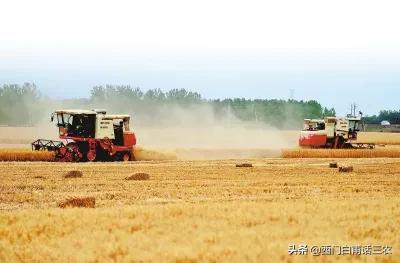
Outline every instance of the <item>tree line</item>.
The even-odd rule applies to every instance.
[[[31,83],[26,83],[22,85],[14,84],[6,84],[0,87],[0,125],[32,125],[39,115],[41,110],[40,107],[41,102],[44,98],[40,93],[35,84]]]
[[[90,98],[66,99],[60,101],[52,100],[41,94],[34,83],[26,83],[22,85],[13,84],[0,86],[0,125],[35,125],[47,110],[51,111],[60,108],[105,108],[116,113],[131,113],[142,119],[148,119],[161,118],[168,115],[168,111],[174,107],[178,107],[189,112],[196,107],[209,107],[217,120],[233,116],[240,121],[262,123],[281,128],[291,128],[295,129],[300,128],[304,118],[319,118],[336,115],[335,109],[323,107],[320,103],[314,100],[307,101],[272,99],[247,99],[243,98],[223,99],[205,99],[199,93],[181,89],[173,89],[166,91],[159,89],[151,89],[143,92],[140,88],[125,85],[114,85],[96,86],[91,89]]]
[[[364,119],[365,123],[372,124],[379,124],[383,121],[388,121],[392,124],[400,124],[400,110],[381,110],[378,115],[374,115],[365,117]]]

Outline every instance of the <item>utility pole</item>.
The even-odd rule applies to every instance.
[[[353,104],[351,104],[351,107],[350,114],[348,114],[348,118],[349,117],[352,115],[353,109]]]
[[[350,116],[355,117],[356,117],[356,110],[357,106],[356,103],[352,103],[351,105],[351,109]]]

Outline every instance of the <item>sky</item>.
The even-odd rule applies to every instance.
[[[54,98],[88,97],[91,88],[96,85],[119,84],[137,86],[144,90],[158,88],[165,90],[184,88],[201,93],[204,98],[225,98],[234,97],[280,99],[317,100],[327,107],[334,107],[341,116],[349,112],[351,103],[356,103],[359,109],[369,115],[378,113],[381,109],[399,109],[400,81],[400,1],[341,0],[331,1],[312,0],[246,1],[223,0],[181,1],[176,0],[162,1],[149,0],[143,1],[103,1],[47,0],[25,1],[0,1],[0,84],[34,82],[42,93]]]

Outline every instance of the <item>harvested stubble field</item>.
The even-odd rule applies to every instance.
[[[352,262],[398,262],[400,255],[400,176],[400,159],[339,159],[337,163],[354,166],[354,172],[343,174],[329,167],[329,159],[270,159],[210,161],[162,161],[119,163],[92,163],[74,164],[52,163],[0,163],[0,262],[54,262],[159,261],[180,262],[213,261],[306,262],[312,261],[323,262],[347,261]],[[288,256],[288,245],[302,243],[313,245],[393,245],[393,254],[385,256]],[[58,204],[73,197],[95,198],[95,208],[59,208]],[[139,172],[150,174],[149,180],[137,181],[127,181],[126,177]],[[82,171],[83,176],[78,178],[63,178],[69,170]],[[236,163],[251,163],[253,167],[236,167]]]

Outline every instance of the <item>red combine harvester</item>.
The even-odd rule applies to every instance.
[[[376,146],[372,144],[357,143],[357,134],[359,131],[359,126],[361,121],[361,117],[348,117],[344,118],[332,117],[327,117],[323,120],[317,119],[304,119],[304,128],[301,132],[299,140],[299,146],[310,148],[368,148],[372,149]]]
[[[133,148],[136,144],[136,136],[129,128],[130,115],[107,115],[105,110],[56,110],[51,117],[52,122],[56,116],[59,132],[59,138],[65,140],[65,144],[63,141],[58,141],[39,139],[32,143],[32,150],[42,150],[55,151],[55,157],[57,161],[73,162],[88,161],[124,161],[135,160],[132,152]]]

